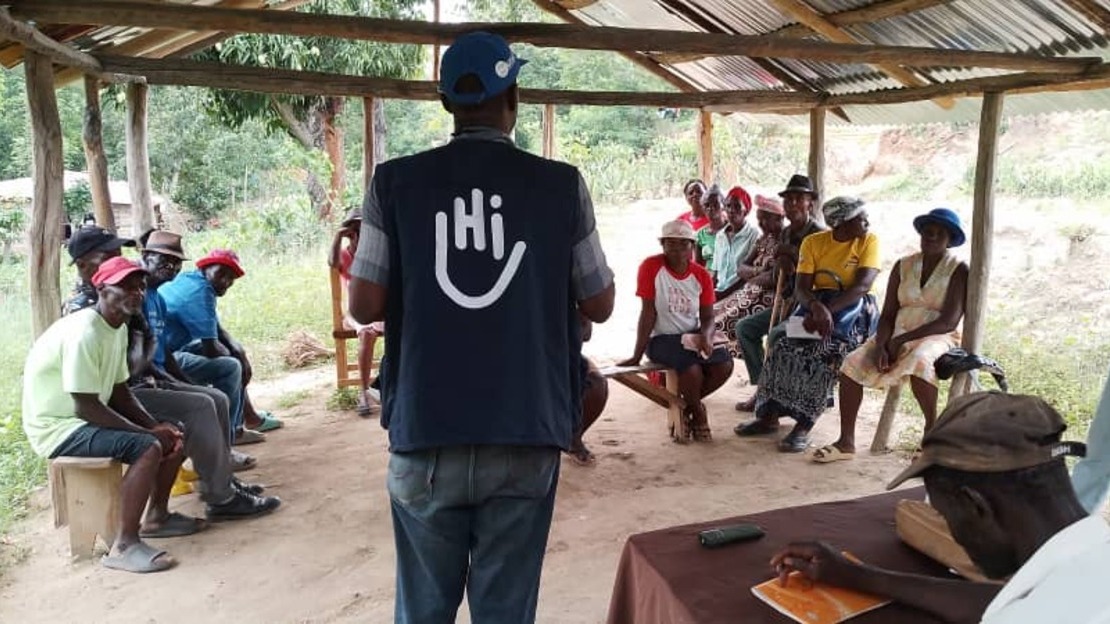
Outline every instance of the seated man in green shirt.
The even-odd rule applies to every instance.
[[[183,458],[182,427],[155,421],[134,398],[128,387],[127,343],[128,337],[127,320],[142,312],[146,273],[138,264],[118,256],[103,263],[90,282],[99,295],[96,305],[67,315],[48,328],[33,344],[24,369],[23,426],[32,449],[42,457],[109,457],[130,465],[122,481],[120,519],[114,544],[102,562],[106,567],[134,572],[154,572],[168,569],[177,562],[165,552],[142,541],[141,534],[154,532],[161,536],[192,534],[204,528],[204,521],[168,511],[169,493]]]

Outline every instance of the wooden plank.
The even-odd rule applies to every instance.
[[[544,105],[543,118],[542,116],[543,144],[542,151],[545,158],[554,158],[555,148],[555,106],[549,103]]]
[[[778,8],[832,42],[848,44],[860,43],[857,39],[829,21],[821,14],[805,3],[800,0],[771,0]],[[911,72],[894,63],[880,63],[875,66],[885,74],[906,86],[915,87],[926,86],[926,82]],[[949,109],[954,106],[954,100],[950,98],[938,99],[937,104],[944,108]]]
[[[660,407],[669,408],[674,397],[664,389],[654,385],[647,380],[637,374],[631,373],[611,376],[613,380],[623,385],[660,406]]]
[[[1093,23],[1098,30],[1103,34],[1110,34],[1110,13],[1101,5],[1095,0],[1064,0],[1065,3],[1083,17]]]
[[[195,86],[273,93],[305,95],[393,98],[397,99],[438,101],[437,84],[431,81],[413,81],[256,67],[179,59],[145,59],[129,57],[101,56],[99,59],[104,67],[116,70],[128,69],[144,76],[149,84]],[[523,103],[540,104],[614,105],[680,108],[700,108],[706,106],[727,106],[734,110],[761,110],[766,108],[800,107],[805,109],[822,101],[820,95],[777,91],[742,91],[690,93],[571,91],[520,89],[520,98]]]
[[[831,95],[824,98],[821,105],[828,106],[880,105],[920,101],[946,95],[956,97],[977,97],[989,91],[1006,92],[1014,90],[1025,92],[1039,91],[1065,91],[1074,86],[1092,82],[1103,83],[1110,79],[1110,64],[1100,64],[1077,76],[1063,76],[1058,74],[1022,73],[954,81],[923,87],[887,90],[853,94]]]
[[[961,346],[970,353],[981,353],[985,331],[993,241],[994,205],[994,183],[997,161],[997,144],[1003,109],[1004,97],[1002,93],[987,93],[983,100],[979,131],[978,151],[974,187],[970,266]],[[968,373],[958,374],[950,387],[949,400],[967,391],[972,380]]]
[[[936,6],[947,4],[954,0],[887,0],[874,3],[864,7],[824,15],[825,19],[837,26],[842,28],[854,25],[873,22],[919,11]],[[810,35],[813,31],[804,24],[794,24],[769,33],[774,36],[795,37],[805,37]]]
[[[58,42],[26,23],[13,19],[7,9],[0,5],[0,38],[17,42],[23,46],[24,55],[28,49],[46,56],[57,64],[75,68],[79,71],[100,76],[103,80],[112,82],[135,81],[142,80],[138,77],[106,74],[95,57]]]
[[[699,176],[707,185],[712,184],[714,173],[713,136],[713,121],[711,112],[703,110],[698,113],[698,143],[699,149],[698,154]]]
[[[133,83],[128,85],[126,95],[127,109],[126,132],[126,149],[128,184],[131,196],[132,226],[131,237],[137,237],[154,227],[154,215],[149,164],[147,130],[148,86],[144,84]]]
[[[52,60],[47,56],[29,49],[25,56],[25,78],[32,133],[32,173],[33,183],[32,214],[29,232],[29,278],[33,333],[36,338],[59,318],[61,305],[60,280],[60,266],[63,218],[63,160],[61,127],[53,81]]]
[[[82,139],[96,223],[112,232],[116,231],[115,219],[111,204],[107,158],[103,147],[101,110],[100,105],[100,84],[97,78],[91,75],[85,77],[85,95],[86,103]]]
[[[815,108],[810,111],[809,155],[807,171],[811,181],[818,192],[818,200],[814,202],[814,210],[820,210],[820,198],[825,196],[824,174],[825,170],[825,156],[826,112],[824,108]]]
[[[68,0],[10,0],[12,15],[22,19],[61,23],[81,23],[185,30],[337,37],[348,39],[417,44],[448,44],[461,34],[481,29],[499,34],[511,41],[530,43],[536,46],[632,52],[702,53],[710,55],[805,59],[835,63],[890,63],[913,66],[989,67],[1001,69],[1055,73],[1077,73],[1101,61],[1094,57],[1047,57],[1040,55],[903,46],[842,44],[774,37],[672,31],[656,29],[634,29],[566,24],[503,23],[440,23],[293,12],[206,7],[191,5],[130,3],[116,0],[74,5]]]

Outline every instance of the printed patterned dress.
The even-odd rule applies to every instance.
[[[948,333],[929,336],[904,344],[888,372],[882,374],[876,369],[874,351],[876,347],[874,337],[846,357],[840,372],[865,387],[882,388],[895,385],[911,375],[919,378],[935,386],[937,381],[934,365],[936,359],[959,344],[961,334],[958,330]],[[950,253],[941,259],[923,288],[921,284],[922,266],[922,254],[919,252],[900,259],[900,283],[898,292],[899,310],[895,319],[894,338],[935,320],[942,311],[952,276],[961,261]]]
[[[736,332],[736,324],[739,320],[764,311],[772,306],[774,295],[774,286],[767,287],[747,282],[743,287],[714,304],[715,331],[728,336],[728,351],[735,360],[743,357],[738,344]],[[780,237],[764,233],[754,244],[752,266],[761,271],[774,264],[777,249],[780,243]]]

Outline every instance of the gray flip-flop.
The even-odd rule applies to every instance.
[[[137,573],[149,573],[162,571],[174,567],[177,562],[168,556],[168,552],[153,547],[141,541],[128,547],[123,553],[114,556],[110,553],[101,559],[101,564],[107,568]]]
[[[178,537],[190,535],[197,533],[207,528],[207,524],[204,520],[183,515],[177,512],[171,512],[158,529],[148,530],[140,529],[140,537],[147,538],[161,538]]]

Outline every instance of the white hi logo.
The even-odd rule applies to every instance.
[[[471,296],[460,291],[451,281],[447,270],[448,236],[448,215],[444,212],[438,212],[435,217],[436,232],[435,261],[435,272],[438,284],[446,295],[461,307],[469,309],[480,309],[490,306],[500,298],[517,272],[526,247],[524,241],[517,241],[513,247],[509,260],[491,289],[480,296]],[[468,232],[473,232],[473,243],[475,251],[484,251],[486,247],[486,225],[484,211],[484,193],[476,188],[471,190],[471,211],[467,212],[464,197],[454,198],[454,247],[461,251],[469,249]],[[501,260],[504,256],[505,246],[502,215],[495,213],[490,216],[491,252],[495,260]],[[502,197],[495,194],[490,197],[489,204],[494,211],[502,206]]]

